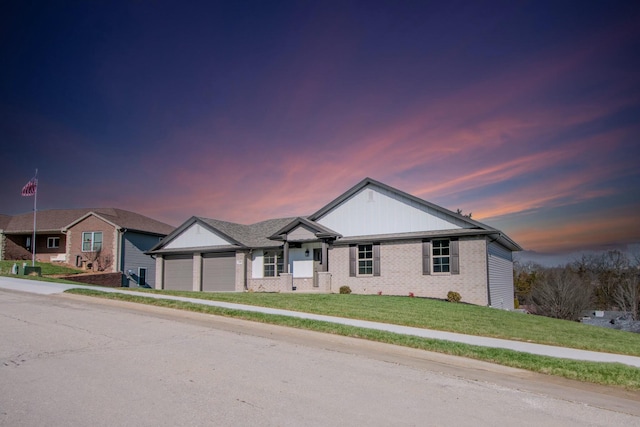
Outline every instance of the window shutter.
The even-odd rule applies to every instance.
[[[460,274],[459,261],[459,240],[450,240],[450,251],[451,261],[450,259],[451,267],[451,274]]]
[[[373,275],[376,276],[380,276],[380,245],[378,244],[374,244],[372,245],[373,249]]]
[[[423,241],[422,244],[422,265],[423,275],[430,275],[431,269],[430,265],[431,255],[431,245],[429,241]]]
[[[355,277],[356,275],[357,259],[356,261],[357,251],[357,246],[353,245],[349,247],[349,276],[351,277]]]

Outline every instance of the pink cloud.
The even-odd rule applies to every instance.
[[[633,95],[618,96],[627,82],[621,81],[591,99],[570,103],[535,103],[535,95],[551,91],[611,46],[621,35],[613,34],[602,43],[587,39],[582,46],[567,45],[501,71],[489,79],[470,84],[442,99],[424,99],[422,108],[398,121],[369,124],[366,105],[332,132],[313,136],[323,141],[320,145],[306,144],[307,135],[300,135],[300,146],[282,146],[268,140],[255,143],[260,137],[219,118],[212,118],[168,137],[166,144],[170,147],[164,155],[176,156],[187,155],[190,167],[167,173],[163,201],[145,205],[160,216],[178,218],[183,212],[247,223],[278,216],[305,215],[313,212],[367,175],[426,199],[451,197],[516,180],[524,181],[519,188],[488,196],[477,206],[470,207],[476,219],[499,218],[539,209],[565,206],[616,194],[620,189],[597,184],[628,172],[631,165],[605,162],[630,133],[629,129],[619,128],[600,134],[566,139],[559,145],[537,145],[537,141],[548,141],[572,128],[593,122],[634,103]],[[288,82],[299,89],[296,96],[270,115],[284,114],[289,120],[307,114],[323,89],[322,76],[329,71],[319,66],[315,75],[314,68],[307,68],[300,79]],[[515,236],[528,247],[552,249],[559,236],[520,228]],[[583,235],[588,225],[575,226],[567,218],[567,225],[554,226],[553,231],[579,243],[592,241]],[[194,141],[200,149],[190,155],[179,151],[180,141]],[[227,138],[237,144],[253,147],[242,153],[224,143]],[[377,100],[374,95],[368,100],[377,108],[385,103],[383,89]],[[604,239],[608,233],[591,233]],[[613,227],[598,223],[607,231]]]

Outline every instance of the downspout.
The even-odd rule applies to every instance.
[[[124,273],[123,269],[124,265],[122,257],[123,257],[123,253],[122,249],[124,242],[124,234],[127,230],[117,226],[116,231],[116,259],[115,272],[120,272]]]

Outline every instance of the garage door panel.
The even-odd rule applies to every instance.
[[[203,291],[209,292],[230,291],[235,291],[235,253],[217,253],[215,254],[203,254],[203,264],[202,287]]]
[[[192,255],[175,255],[171,256],[166,256],[164,263],[164,289],[171,290],[182,290],[189,291],[193,290],[193,259]]]

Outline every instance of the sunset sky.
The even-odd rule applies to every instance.
[[[119,206],[177,226],[193,215],[245,223],[277,217],[311,214],[367,176],[451,210],[461,209],[477,220],[500,229],[526,249],[542,253],[615,248],[640,243],[640,2],[628,1],[329,1],[6,1],[0,9],[0,139],[2,146],[0,214],[30,213],[34,198],[21,197],[20,190],[39,168],[38,209]]]

